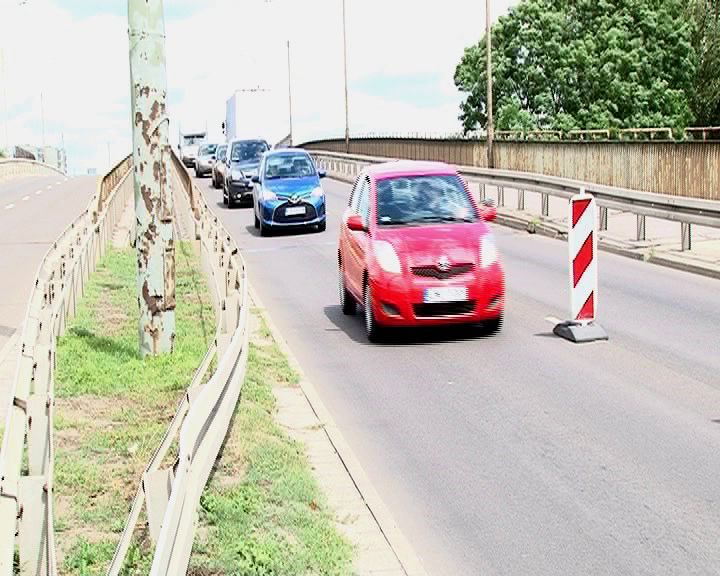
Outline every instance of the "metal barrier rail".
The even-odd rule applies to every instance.
[[[11,178],[23,176],[44,175],[58,175],[67,176],[64,172],[50,165],[38,161],[26,159],[0,159],[0,181]]]
[[[133,165],[133,157],[130,155],[119,161],[106,175],[102,180],[99,187],[97,202],[97,214],[102,213],[105,204],[108,198],[119,182],[130,170]]]
[[[23,327],[20,355],[12,393],[12,404],[8,412],[0,456],[0,576],[12,576],[14,569],[16,544],[19,552],[19,571],[21,575],[53,575],[57,573],[54,538],[53,507],[54,443],[53,435],[54,377],[57,338],[64,333],[68,321],[76,312],[77,299],[82,296],[86,282],[104,253],[112,232],[132,194],[131,160],[126,159],[102,179],[88,207],[62,234],[45,255],[37,273]],[[103,189],[108,190],[102,210],[96,212]],[[23,470],[23,457],[27,455],[27,468]]]
[[[535,192],[541,195],[541,216],[549,216],[549,197],[553,196],[568,199],[582,189],[594,195],[600,208],[600,230],[607,230],[607,209],[623,210],[635,214],[637,218],[637,240],[645,240],[645,218],[652,217],[681,223],[681,245],[683,250],[691,250],[691,225],[697,225],[720,228],[720,201],[698,199],[645,192],[532,173],[459,166],[458,171],[471,182],[480,185],[480,199],[486,198],[485,185],[498,187],[498,205],[504,206],[504,187],[518,190],[518,210],[524,210],[524,192]],[[319,151],[308,151],[315,157],[317,164],[332,174],[354,180],[364,167],[374,164],[395,160],[391,158],[384,158]]]
[[[120,575],[142,507],[146,506],[151,538],[156,544],[151,573],[156,576],[186,573],[192,548],[196,510],[203,490],[230,425],[244,379],[247,362],[249,301],[245,265],[235,243],[194,187],[185,167],[173,152],[172,158],[175,188],[185,191],[175,195],[175,205],[183,205],[176,215],[190,219],[189,224],[200,244],[202,267],[212,288],[213,303],[218,321],[215,340],[180,403],[166,435],[144,472],[125,527],[108,572],[109,576]],[[179,430],[179,450],[176,462],[169,468],[159,468]],[[217,368],[205,385],[202,382],[214,358],[217,358]]]

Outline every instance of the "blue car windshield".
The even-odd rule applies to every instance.
[[[231,160],[233,162],[251,162],[260,159],[263,153],[269,149],[266,143],[262,141],[240,141],[242,142],[237,142],[232,145]]]
[[[416,225],[436,223],[469,222],[476,222],[478,218],[476,211],[462,182],[456,175],[428,175],[425,176],[397,177],[380,180],[377,185],[377,210],[378,224],[383,226],[396,225]]]
[[[267,158],[265,168],[265,179],[292,178],[299,178],[315,176],[316,172],[312,160],[305,154],[282,154],[271,156]]]

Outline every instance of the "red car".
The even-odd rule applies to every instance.
[[[498,331],[502,321],[505,296],[503,271],[493,235],[486,222],[495,219],[496,211],[490,202],[478,205],[472,197],[466,183],[453,167],[442,163],[402,161],[373,165],[362,172],[355,182],[341,227],[338,252],[340,304],[345,315],[355,314],[359,302],[363,305],[367,335],[371,341],[377,340],[386,327],[468,323],[484,324],[491,332]]]

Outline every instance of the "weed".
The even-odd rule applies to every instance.
[[[56,389],[56,470],[55,475],[56,525],[60,555],[66,555],[62,565],[67,574],[78,575],[105,573],[119,534],[123,528],[142,470],[163,436],[176,407],[180,391],[188,386],[207,349],[214,326],[212,308],[196,257],[189,244],[179,242],[176,292],[178,305],[176,311],[176,346],[172,355],[142,359],[138,351],[136,281],[136,254],[130,249],[109,251],[90,279],[74,320],[58,343]],[[133,543],[124,568],[126,574],[149,573],[150,543]]]
[[[333,515],[316,483],[302,446],[288,437],[274,421],[275,401],[271,387],[297,384],[298,378],[262,322],[251,345],[245,383],[232,428],[229,433],[221,460],[212,480],[201,498],[201,521],[204,537],[196,542],[189,575],[222,574],[244,576],[298,576],[307,574],[338,575],[351,574],[352,546],[336,531]]]

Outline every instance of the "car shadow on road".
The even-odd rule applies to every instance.
[[[395,328],[389,329],[384,333],[381,341],[376,344],[368,342],[365,330],[362,308],[358,306],[358,312],[353,316],[345,316],[339,305],[325,306],[324,311],[326,316],[338,329],[343,331],[354,341],[362,345],[395,346],[431,345],[446,343],[472,341],[480,341],[487,338],[495,338],[499,335],[492,333],[486,326],[478,325],[457,325],[411,328]]]
[[[320,234],[313,228],[308,229],[304,228],[289,228],[285,229],[277,229],[272,231],[270,236],[266,237],[269,241],[274,237],[280,238],[287,237],[295,237]],[[260,237],[260,231],[253,226],[255,225],[249,225],[245,227],[249,234],[255,237]]]

